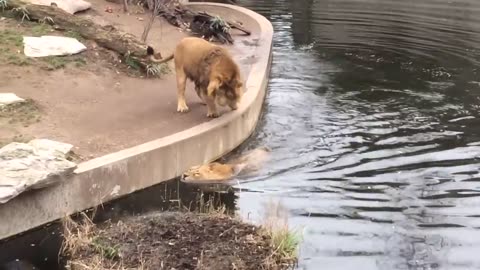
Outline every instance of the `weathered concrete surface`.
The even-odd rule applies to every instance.
[[[227,17],[228,19],[248,22],[252,31],[251,39],[254,44],[254,53],[243,61],[249,65],[249,72],[246,78],[246,91],[242,103],[236,111],[228,112],[220,117],[174,134],[79,164],[74,176],[67,181],[52,187],[23,194],[6,204],[0,206],[0,215],[3,219],[0,223],[0,239],[5,238],[44,224],[65,216],[100,204],[130,193],[179,176],[185,170],[193,165],[212,161],[231,151],[251,135],[256,125],[262,109],[270,70],[273,29],[271,23],[261,15],[241,7],[209,3],[191,3],[192,7]],[[242,50],[236,44],[231,50]]]
[[[16,95],[34,100],[37,108],[45,108],[39,112],[41,116],[40,121],[33,123],[27,127],[18,128],[18,132],[27,137],[42,137],[67,142],[74,145],[74,152],[84,161],[112,153],[185,130],[211,120],[206,116],[207,110],[193,89],[193,83],[187,82],[186,98],[190,111],[186,113],[177,113],[176,108],[177,94],[173,60],[168,62],[171,72],[158,78],[146,79],[133,76],[125,76],[124,72],[117,73],[115,67],[100,59],[98,69],[91,62],[80,69],[63,69],[53,72],[39,70],[24,77],[26,70],[15,68],[13,72],[5,65],[0,65],[0,92],[9,92],[15,90]],[[104,26],[112,25],[121,30],[140,38],[144,30],[144,22],[148,21],[148,14],[135,14],[135,6],[131,7],[132,15],[124,14],[122,6],[100,0],[89,0],[93,7],[88,11],[77,15]],[[160,18],[154,22],[147,41],[164,56],[173,52],[178,41],[188,35]],[[235,45],[223,45],[231,50],[235,60],[239,62],[242,74],[246,78],[255,59],[255,39],[257,35],[245,36],[241,31],[233,30],[232,35],[235,40]],[[81,41],[89,48],[84,54],[87,58],[97,50],[90,41]],[[256,22],[251,20],[242,21],[247,29],[258,30]],[[0,129],[0,138],[9,139],[16,134]],[[106,4],[116,11],[111,14],[104,11]],[[229,111],[229,108],[219,107],[219,112]],[[21,75],[22,80],[14,79]]]
[[[72,174],[77,165],[67,159],[66,154],[70,151],[73,146],[68,144],[53,141],[44,139],[36,139],[26,143],[20,143],[14,142],[0,148],[0,203],[6,203],[26,190],[43,188],[63,180]]]

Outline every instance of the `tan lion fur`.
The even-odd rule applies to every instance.
[[[270,149],[266,147],[259,147],[235,159],[229,163],[224,164],[217,162],[213,162],[206,164],[192,167],[183,174],[183,182],[214,181],[224,181],[229,180],[236,176],[243,175],[258,171],[266,160],[269,158]]]
[[[149,48],[147,52],[150,56],[151,61],[158,63],[164,63],[174,58],[177,86],[177,112],[187,112],[189,109],[186,103],[185,94],[186,81],[189,79],[194,82],[197,94],[207,107],[207,117],[219,117],[216,105],[223,106],[229,106],[232,110],[236,110],[243,94],[243,85],[239,67],[235,62],[227,49],[221,47],[211,43],[201,38],[193,37],[185,37],[176,46],[174,53],[163,59],[157,59],[153,53],[153,49]]]

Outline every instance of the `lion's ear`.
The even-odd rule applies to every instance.
[[[212,96],[215,91],[219,88],[220,84],[219,80],[217,79],[215,79],[210,81],[208,86],[207,89],[207,94],[208,96]]]

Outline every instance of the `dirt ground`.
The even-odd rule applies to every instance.
[[[270,244],[269,237],[262,233],[260,228],[223,215],[200,214],[173,212],[163,212],[144,216],[130,218],[117,223],[104,223],[92,230],[91,241],[88,245],[77,246],[69,263],[74,269],[86,269],[95,265],[96,269],[152,269],[158,270],[165,269],[208,269],[212,270],[243,269],[286,269],[288,265],[282,266],[275,261],[274,251]],[[83,241],[74,239],[77,244]],[[83,234],[84,240],[87,234]]]
[[[19,116],[24,118],[22,113],[8,114],[0,110],[0,146],[13,141],[26,141],[33,138],[47,138],[73,144],[75,153],[80,156],[81,160],[86,160],[172,134],[209,120],[206,116],[206,109],[199,101],[189,82],[187,88],[187,103],[192,111],[184,114],[176,113],[176,86],[172,62],[170,65],[172,72],[159,78],[141,78],[132,70],[127,69],[113,52],[101,48],[92,42],[80,39],[87,47],[87,51],[75,56],[28,60],[23,54],[22,34],[37,36],[44,35],[64,35],[76,37],[76,33],[55,31],[47,26],[25,22],[21,23],[0,15],[0,92],[12,92],[31,101],[28,109],[23,111],[29,121],[18,121]],[[138,37],[142,34],[148,15],[141,13],[140,8],[132,7],[130,15],[123,13],[121,6],[104,0],[92,0],[92,9],[77,15],[91,18],[99,24],[111,24]],[[155,21],[148,38],[147,43],[151,44],[165,56],[172,52],[177,42],[187,34],[159,19]],[[232,36],[239,42],[250,43],[255,40],[255,30],[252,36],[245,37],[233,31]],[[241,56],[234,52],[234,57],[247,59],[254,54],[254,46],[244,48]],[[247,76],[250,65],[240,63],[242,71]],[[113,7],[113,13],[105,12],[106,7]]]

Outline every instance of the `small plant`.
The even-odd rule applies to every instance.
[[[17,32],[7,29],[3,30],[0,30],[0,44],[8,45],[21,46],[23,45],[23,39],[21,35]]]
[[[91,244],[96,252],[100,253],[101,256],[110,259],[114,259],[119,257],[119,251],[118,249],[120,245],[110,246],[102,241],[102,239],[98,238],[94,238]]]
[[[296,263],[298,254],[297,253],[299,245],[301,241],[301,234],[297,231],[290,229],[288,225],[288,218],[287,211],[278,203],[269,202],[266,207],[266,213],[262,228],[263,228],[264,232],[271,240],[271,245],[274,251],[271,256],[270,261],[279,261],[283,263],[291,265]],[[266,265],[273,263],[267,260]]]
[[[40,36],[45,35],[50,32],[51,32],[52,28],[49,25],[45,24],[37,24],[32,27],[31,28],[31,32],[33,36]]]
[[[63,225],[63,232],[64,240],[60,251],[62,255],[68,255],[74,257],[80,252],[91,244],[94,237],[95,236],[94,231],[95,226],[91,218],[84,213],[82,213],[83,218],[81,222],[76,222],[69,216],[65,217],[62,221]]]
[[[21,18],[22,24],[25,19],[30,20],[29,14],[28,10],[24,7],[18,7],[11,10],[16,14],[22,15],[22,20]]]
[[[47,64],[46,69],[49,70],[56,70],[62,68],[63,68],[67,65],[68,61],[65,57],[61,57],[51,56],[49,57],[43,57],[42,60]]]
[[[48,23],[52,25],[54,24],[54,20],[51,17],[48,16],[44,17],[45,18],[39,20],[40,23],[44,24]]]
[[[146,0],[147,5],[149,10],[151,10],[151,13],[149,18],[144,27],[144,30],[142,34],[141,39],[143,42],[146,42],[147,38],[152,26],[155,19],[160,13],[162,9],[166,9],[171,8],[171,5],[176,1],[166,0]]]
[[[275,252],[282,258],[288,260],[294,260],[297,256],[297,250],[299,245],[301,241],[301,234],[297,231],[293,231],[288,228],[288,226],[283,227],[275,229],[269,232],[271,239],[271,243],[274,248]]]
[[[126,65],[135,70],[140,70],[141,68],[141,67],[137,60],[135,60],[132,56],[131,58],[130,52],[127,52],[124,57],[125,60],[124,61]]]
[[[0,108],[0,122],[5,121],[11,124],[19,124],[25,127],[27,127],[32,124],[40,121],[40,109],[34,100],[30,99],[26,99],[24,102],[16,103],[1,107]]]
[[[154,64],[148,65],[146,69],[147,75],[147,76],[160,77],[161,75],[168,74],[170,71],[168,64],[164,63],[160,64]]]
[[[74,38],[81,41],[82,39],[83,41],[83,37],[76,31],[75,31],[70,30],[65,33],[66,38],[67,37]]]
[[[81,67],[86,65],[87,63],[85,59],[81,58],[76,58],[74,61],[76,67]]]
[[[230,25],[224,20],[220,17],[218,16],[216,16],[212,18],[210,22],[211,22],[210,27],[211,31],[216,32],[220,32],[218,31],[225,33],[229,33],[231,29]]]
[[[3,12],[4,12],[8,5],[7,0],[0,0],[0,7],[2,11]]]

